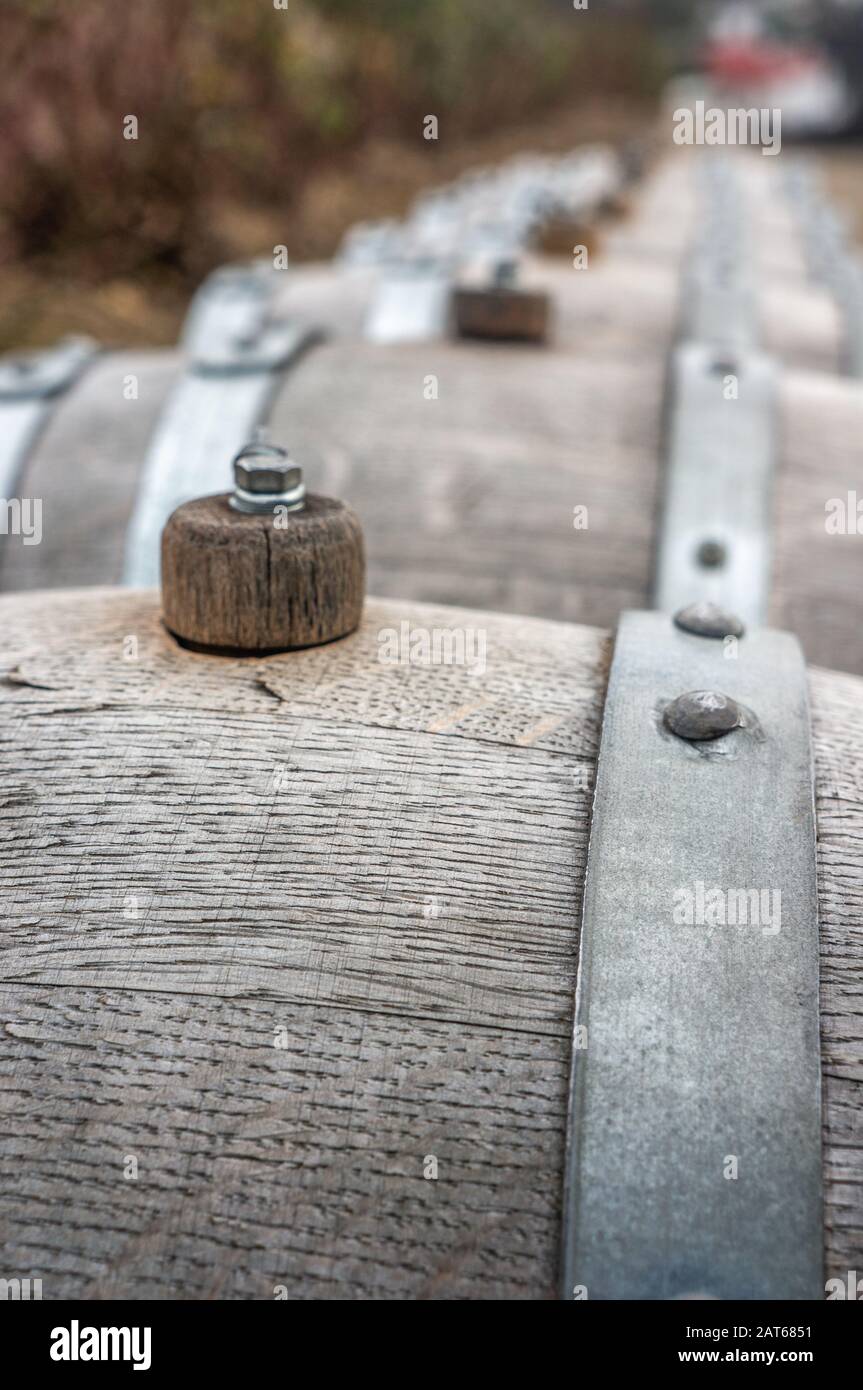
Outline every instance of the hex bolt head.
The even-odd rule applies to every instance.
[[[692,603],[678,611],[674,616],[674,622],[677,627],[695,635],[713,639],[722,639],[727,636],[742,637],[745,630],[743,623],[735,616],[710,601]]]
[[[715,739],[723,736],[741,724],[741,709],[734,700],[718,691],[689,691],[677,697],[665,710],[664,721],[668,729],[677,736],[688,741],[699,741]]]
[[[236,456],[233,462],[235,490],[230,499],[231,506],[240,511],[260,513],[274,511],[277,506],[284,506],[291,510],[298,510],[305,505],[305,489],[301,468],[292,462],[287,450],[275,445],[258,441],[245,446]]]
[[[500,289],[510,289],[514,287],[517,279],[518,271],[517,261],[510,257],[505,257],[498,260],[494,265],[491,278],[493,287]]]

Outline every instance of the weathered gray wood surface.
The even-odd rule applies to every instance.
[[[330,647],[259,661],[232,661],[185,653],[163,631],[153,595],[93,591],[0,599],[2,950],[0,1268],[43,1278],[45,1297],[271,1297],[280,1284],[294,1297],[553,1297],[579,901],[609,641],[601,632],[547,622],[371,601],[359,633]],[[841,1274],[863,1263],[863,937],[859,928],[863,814],[863,689],[857,678],[812,672],[822,904],[822,986],[828,1274]],[[401,624],[471,628],[487,633],[486,668],[389,666],[377,661],[380,631]],[[438,1158],[438,1181],[423,1179],[423,1160]],[[123,1179],[127,1155],[138,1158],[138,1180]]]
[[[772,622],[800,635],[808,661],[863,675],[863,515],[857,522],[848,506],[849,493],[863,501],[860,460],[863,437],[863,389],[859,382],[819,374],[790,372],[780,378],[779,429],[780,468],[775,495],[773,533],[774,548]],[[852,522],[846,534],[833,534],[827,531],[828,502],[841,499]]]

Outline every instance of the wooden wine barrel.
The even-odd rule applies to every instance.
[[[662,471],[664,378],[673,325],[670,299],[642,300],[657,349],[627,356],[619,347],[633,340],[634,296],[628,320],[609,312],[597,316],[594,337],[565,351],[446,342],[380,347],[334,339],[310,351],[288,374],[272,415],[273,438],[290,445],[313,490],[345,498],[362,515],[367,535],[371,590],[380,594],[611,626],[622,608],[649,606]],[[19,492],[43,499],[43,540],[27,546],[16,536],[0,538],[0,585],[8,591],[117,582],[121,576],[125,540],[149,438],[181,366],[176,353],[121,354],[99,360],[58,406],[29,460]],[[811,661],[863,675],[863,640],[858,597],[863,585],[863,547],[857,534],[833,535],[826,530],[826,505],[859,489],[856,442],[863,431],[863,395],[857,383],[836,376],[796,371],[780,375],[776,475],[773,505],[772,624],[797,632]],[[230,459],[214,457],[212,492],[228,485]],[[138,378],[138,400],[124,400],[123,389],[129,374]],[[587,508],[588,529],[574,530],[574,508]],[[437,399],[426,398],[427,379],[434,378]]]
[[[611,232],[607,239],[614,251],[624,249],[631,254],[637,247],[642,255],[651,254],[654,258],[680,260],[706,230],[702,218],[704,202],[698,178],[706,161],[714,158],[702,149],[680,147],[656,163],[633,197],[633,214]],[[805,282],[808,276],[801,234],[783,182],[785,171],[763,156],[738,149],[731,157],[735,183],[739,186],[748,223],[747,252],[755,258],[760,278],[767,277]],[[716,162],[729,164],[729,153],[715,152]]]
[[[578,273],[564,260],[533,258],[525,280],[546,288],[555,304],[557,334],[549,349],[442,341],[380,347],[362,340],[362,324],[374,292],[375,272],[354,267],[311,267],[288,276],[281,308],[299,323],[324,325],[332,336],[289,369],[273,411],[273,437],[290,444],[315,489],[345,497],[364,517],[369,543],[371,589],[381,594],[610,625],[623,607],[649,604],[662,471],[663,419],[667,358],[679,324],[683,250],[697,239],[692,160],[663,162],[636,198],[632,215],[615,234],[615,246]],[[771,621],[799,632],[810,660],[863,674],[863,647],[856,602],[863,562],[856,535],[832,536],[825,529],[826,504],[853,491],[860,410],[858,385],[809,370],[836,355],[835,308],[826,294],[806,286],[784,207],[763,169],[771,162],[755,157],[741,164],[752,199],[753,246],[790,248],[777,271],[762,253],[761,326],[764,342],[786,365],[807,357],[810,365],[781,379]],[[181,352],[107,354],[59,400],[19,479],[19,493],[43,501],[43,539],[39,546],[0,536],[0,588],[15,590],[118,582],[149,443],[187,361]],[[664,257],[642,254],[654,228],[667,227],[671,252]],[[214,450],[211,491],[228,485],[230,457]],[[588,528],[574,529],[575,509],[584,508]]]
[[[782,182],[782,174],[769,159],[738,151],[734,161],[735,176],[741,186],[746,218],[742,246],[753,273],[760,345],[789,367],[835,372],[842,368],[843,330],[839,305],[823,285],[814,284],[809,276],[803,235]],[[673,266],[678,272],[693,249],[705,241],[711,225],[700,202],[696,174],[699,162],[698,152],[679,151],[676,157],[662,160],[639,191],[631,217],[605,234],[603,247],[610,258],[632,260],[645,267]]]
[[[483,344],[432,342],[396,348],[377,348],[363,339],[363,331],[383,270],[335,265],[293,269],[273,309],[300,326],[320,328],[351,354],[364,363],[379,390],[405,351],[412,366],[403,386],[396,382],[396,403],[406,388],[405,406],[412,412],[417,400],[429,404],[422,426],[436,413],[438,435],[450,415],[449,401],[425,402],[424,383],[442,369],[460,378],[467,363],[481,380],[498,379],[521,416],[507,450],[531,465],[545,450],[550,392],[526,408],[527,394],[554,361],[554,381],[570,392],[571,368],[582,362],[608,358],[612,392],[617,361],[640,363],[657,421],[666,353],[673,337],[678,311],[679,273],[673,265],[642,266],[628,258],[597,259],[586,272],[577,273],[566,261],[533,258],[525,269],[525,282],[548,290],[555,308],[554,346],[550,350],[498,348]],[[28,455],[18,483],[18,493],[43,500],[43,543],[27,547],[0,536],[0,588],[11,590],[116,582],[121,578],[127,529],[133,514],[147,452],[160,418],[189,365],[185,352],[115,352],[97,361],[74,388],[54,403],[46,428]],[[473,435],[483,451],[480,400],[471,418],[453,431],[445,446],[453,469],[465,462],[467,487],[474,495],[486,481],[470,478]],[[473,601],[495,607],[498,581],[492,572],[476,589]],[[229,482],[229,457],[213,459],[212,487]],[[328,385],[329,415],[342,397],[342,382],[333,378]],[[324,372],[343,371],[342,358],[328,354],[320,361]],[[527,603],[527,611],[545,612],[539,593]],[[632,369],[617,384],[630,398]],[[340,451],[328,459],[337,472],[345,470]],[[431,507],[430,528],[440,530],[439,508]],[[470,380],[465,380],[460,416],[470,395]],[[491,564],[499,570],[492,531]],[[285,381],[281,391],[294,423]],[[422,494],[416,501],[425,514],[428,499]],[[507,595],[510,608],[526,606]],[[349,470],[355,453],[351,448],[345,461]],[[568,516],[577,502],[565,499]],[[340,492],[338,478],[329,489]],[[658,441],[647,437],[647,449]]]
[[[543,1298],[555,1296],[580,898],[609,647],[606,633],[567,624],[371,599],[355,636],[314,650],[246,661],[199,655],[181,649],[162,627],[156,594],[95,589],[0,598],[4,771],[2,994],[2,1269],[43,1279],[43,1298]],[[827,1278],[863,1267],[863,942],[858,927],[863,866],[863,683],[855,677],[812,670],[821,910],[821,997]],[[483,665],[383,665],[380,635],[403,626],[483,633]]]
[[[523,273],[531,288],[543,289],[551,296],[556,321],[555,342],[562,350],[585,348],[635,357],[658,348],[669,313],[678,316],[681,272],[692,250],[704,240],[709,229],[700,206],[696,174],[698,162],[685,154],[660,161],[627,201],[627,216],[618,222],[601,222],[593,229],[596,251],[591,253],[588,272],[573,269],[571,253],[554,257],[527,253]],[[735,163],[746,211],[742,248],[752,267],[760,340],[764,349],[792,367],[836,372],[841,366],[842,330],[837,303],[823,285],[814,284],[809,277],[801,231],[778,175],[764,159],[740,157]],[[287,280],[279,302],[283,312],[295,312],[339,338],[360,338],[380,280],[387,269],[346,265],[300,267]]]
[[[633,197],[631,215],[610,234],[586,270],[576,271],[567,258],[528,257],[524,283],[550,294],[556,327],[549,349],[438,341],[384,348],[363,341],[363,328],[383,270],[336,265],[291,270],[274,307],[298,324],[323,328],[332,340],[289,372],[276,405],[274,432],[297,448],[314,484],[360,504],[371,536],[372,585],[377,592],[608,624],[626,603],[643,604],[649,581],[666,359],[681,319],[684,259],[703,231],[697,220],[696,162],[686,156],[661,162]],[[17,492],[43,500],[44,538],[39,546],[23,546],[0,536],[0,587],[10,590],[117,582],[148,444],[188,360],[181,352],[107,354],[55,403],[47,427],[27,458]],[[740,160],[751,215],[748,254],[755,254],[761,345],[788,366],[834,371],[840,355],[836,308],[829,295],[808,285],[787,209],[770,179],[769,159]],[[842,640],[810,650],[815,659],[863,671],[855,647]],[[587,507],[594,531],[572,536],[573,507]],[[228,485],[228,456],[213,459],[212,490]],[[395,495],[404,524],[397,534],[386,523]],[[816,416],[809,433],[833,427]],[[785,623],[780,584],[776,622]],[[818,447],[810,467],[821,468]],[[508,562],[516,544],[518,565]]]

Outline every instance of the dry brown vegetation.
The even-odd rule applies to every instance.
[[[640,26],[545,0],[290,0],[289,10],[276,9],[271,0],[74,0],[4,0],[0,22],[0,346],[49,341],[68,327],[94,332],[108,342],[170,341],[191,289],[214,265],[285,242],[295,260],[331,254],[345,227],[360,218],[401,212],[418,188],[519,148],[559,148],[631,130],[647,112],[662,75],[657,49]],[[440,117],[440,141],[422,140],[422,121],[431,111]],[[124,139],[124,118],[137,117],[138,139]]]

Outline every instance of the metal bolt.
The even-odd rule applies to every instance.
[[[305,488],[300,467],[292,463],[287,450],[268,443],[257,441],[245,446],[236,456],[233,462],[235,489],[229,500],[234,509],[247,513],[272,513],[280,505],[292,511],[302,509],[305,504]]]
[[[516,283],[518,269],[517,262],[510,258],[505,258],[496,262],[492,276],[492,283],[495,288],[504,289],[512,288]]]
[[[725,545],[720,541],[710,539],[700,542],[696,552],[696,559],[699,565],[704,568],[720,568],[726,563],[727,553]]]
[[[737,617],[709,601],[692,603],[674,614],[674,623],[681,629],[699,636],[716,639],[721,639],[730,635],[738,638],[743,636],[745,629],[743,624]]]
[[[741,710],[733,699],[719,692],[702,690],[684,693],[675,699],[665,710],[664,721],[669,730],[677,736],[690,741],[699,741],[719,738],[741,724]]]

